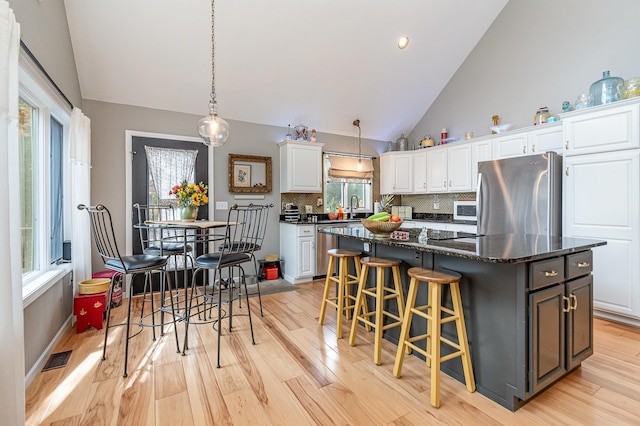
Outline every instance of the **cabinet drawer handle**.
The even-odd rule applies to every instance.
[[[562,311],[565,313],[569,312],[571,309],[571,305],[570,300],[568,297],[564,296],[562,298],[563,302],[563,306],[564,304]]]
[[[574,294],[570,294],[570,298],[572,303],[571,304],[571,308],[572,310],[576,310],[577,308],[577,298]]]
[[[567,140],[565,144],[565,149],[567,149],[568,151],[569,147],[569,141]]]
[[[532,152],[535,152],[535,144],[533,144],[532,147]]]
[[[568,176],[569,176],[569,167],[566,167],[565,171],[565,175]]]
[[[554,277],[558,275],[558,272],[554,270],[550,270],[552,271],[545,271],[544,274],[547,277]]]
[[[590,263],[588,262],[580,262],[576,265],[580,268],[585,268],[590,266]]]

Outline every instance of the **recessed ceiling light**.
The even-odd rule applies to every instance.
[[[403,36],[399,39],[398,43],[398,47],[401,49],[404,49],[409,43],[409,39],[407,36]]]

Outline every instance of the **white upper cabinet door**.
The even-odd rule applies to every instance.
[[[407,152],[408,153],[396,154],[393,156],[394,168],[394,193],[411,193],[413,190],[413,159],[411,153]]]
[[[426,156],[427,164],[427,193],[438,193],[447,192],[448,186],[448,173],[447,150],[444,146],[436,148],[429,148]]]
[[[411,151],[398,151],[396,152],[390,152],[382,154],[380,162],[381,175],[380,190],[381,194],[393,194],[412,193],[413,189],[413,156]]]
[[[528,142],[529,145],[528,154],[539,154],[550,151],[553,151],[559,154],[563,153],[563,126],[559,123],[557,124],[547,124],[539,126],[529,133]]]
[[[280,192],[315,193],[322,192],[322,178],[323,174],[322,165],[322,146],[325,144],[291,141],[284,141],[279,143],[280,159]]]
[[[492,149],[494,159],[499,159],[522,156],[527,154],[528,150],[528,132],[522,132],[520,133],[516,133],[494,138]]]
[[[485,139],[487,140],[482,140],[472,143],[472,156],[471,169],[472,187],[472,191],[475,191],[477,189],[478,171],[478,163],[484,161],[489,161],[493,159],[492,154],[492,139]]]
[[[427,193],[427,149],[423,149],[413,152],[413,192],[417,194],[423,193]]]
[[[393,168],[392,153],[383,153],[380,157],[380,194],[393,194],[393,179],[394,173]]]
[[[447,190],[450,192],[466,192],[472,190],[472,148],[470,143],[465,144],[455,144],[447,147],[448,154],[448,161],[447,159],[448,168],[447,172],[448,176],[448,181]]]
[[[564,155],[568,156],[628,149],[638,148],[640,143],[639,132],[639,103],[630,104],[614,107],[606,106],[593,108],[595,111],[570,113],[563,117],[564,137]]]

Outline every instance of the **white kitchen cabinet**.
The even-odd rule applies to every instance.
[[[381,168],[380,172],[381,186],[381,194],[408,194],[413,192],[413,157],[411,151],[397,151],[395,152],[389,152],[381,154]]]
[[[280,165],[280,192],[309,193],[321,193],[323,190],[322,179],[323,174],[322,163],[322,146],[325,144],[295,141],[283,141],[279,143]]]
[[[447,185],[448,175],[447,171],[448,167],[447,162],[448,155],[447,154],[447,150],[445,146],[440,146],[438,147],[430,148],[426,155],[427,167],[427,193],[436,193],[447,192]]]
[[[562,115],[564,142],[563,217],[563,235],[567,237],[579,237],[606,240],[608,245],[593,249],[594,307],[596,315],[640,326],[640,265],[637,261],[640,257],[640,137],[639,109],[640,104],[635,98]]]
[[[421,149],[414,152],[413,155],[413,193],[418,194],[427,193],[427,149]]]
[[[571,155],[564,158],[564,175],[563,236],[570,237],[598,239],[607,241],[607,245],[593,249],[594,305],[597,315],[624,321],[640,324],[640,263],[640,196],[640,149],[634,149],[585,155]],[[580,139],[575,139],[576,146],[585,146]],[[607,129],[615,133],[617,129]]]
[[[557,122],[522,129],[517,132],[510,132],[502,136],[494,137],[492,145],[493,159],[499,159],[544,153],[548,151],[553,151],[562,154],[563,148],[563,130],[562,123]]]
[[[477,187],[478,175],[478,163],[484,161],[489,161],[493,159],[492,152],[492,139],[484,139],[482,140],[474,141],[471,146],[472,146],[471,174],[472,184],[472,191],[476,191]]]
[[[280,255],[286,262],[284,270],[284,279],[290,282],[295,283],[308,281],[312,280],[315,273],[316,246],[315,237],[316,239],[315,225],[303,225],[284,223],[280,223]]]
[[[471,191],[472,187],[472,151],[470,143],[463,143],[459,144],[447,145],[430,149],[427,153],[427,193],[455,192],[462,192]]]
[[[626,101],[625,104],[615,107],[610,104],[598,107],[591,111],[587,112],[580,111],[563,115],[565,148],[564,155],[569,156],[639,148],[640,146],[639,103]]]
[[[553,124],[549,123],[541,126],[536,126],[533,130],[529,132],[528,143],[528,150],[527,155],[538,154],[550,151],[553,151],[559,154],[563,154],[563,130],[562,123]]]
[[[492,144],[493,159],[501,159],[526,155],[528,147],[528,132],[515,132],[502,136],[494,137]]]

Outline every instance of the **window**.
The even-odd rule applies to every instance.
[[[354,168],[353,173],[345,172],[341,169],[339,173],[331,173],[331,158],[338,158],[334,156],[326,155],[324,163],[324,176],[325,180],[324,203],[326,212],[334,213],[340,204],[347,212],[353,204],[354,209],[354,213],[368,213],[372,211],[372,190],[371,179],[367,177],[360,177],[365,175]],[[336,177],[337,174],[344,175],[352,174],[354,177]],[[354,165],[357,165],[357,160],[354,159]]]
[[[65,170],[68,147],[70,116],[70,108],[36,68],[26,64],[21,56],[19,75],[19,160],[18,164],[21,190],[20,202],[22,247],[22,269],[23,297],[29,297],[55,279],[60,272],[65,232],[65,211],[64,194],[68,187]]]

